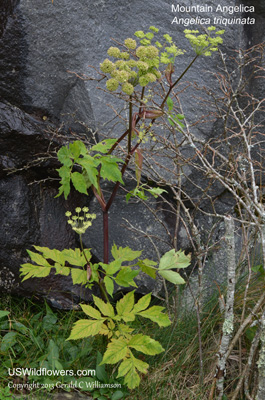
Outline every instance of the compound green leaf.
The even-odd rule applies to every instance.
[[[158,306],[153,306],[148,309],[144,311],[138,312],[137,315],[139,315],[145,318],[147,318],[156,323],[161,327],[165,327],[170,325],[171,323],[167,315],[161,312],[164,310],[164,307]]]
[[[93,299],[95,304],[99,309],[102,314],[102,315],[110,317],[114,317],[115,313],[114,314],[114,310],[111,304],[110,303],[106,303],[101,299],[96,296],[93,295]]]
[[[141,256],[142,251],[135,251],[131,249],[128,247],[122,248],[124,247],[120,247],[118,248],[115,243],[112,247],[111,252],[114,259],[119,259],[123,261],[132,261]]]
[[[80,193],[87,194],[87,187],[85,179],[83,175],[78,172],[73,172],[71,175],[71,179],[74,186],[76,190],[80,192]]]
[[[85,270],[76,268],[71,268],[71,274],[74,286],[76,284],[86,284],[87,282],[87,272]]]
[[[91,336],[94,336],[98,334],[105,320],[103,317],[101,320],[97,319],[98,320],[80,320],[75,323],[70,335],[68,339],[66,340],[74,340]]]
[[[81,307],[84,313],[94,319],[102,319],[100,312],[93,307],[89,305],[80,304]]]
[[[127,351],[128,351],[127,342],[123,339],[113,339],[109,344],[105,353],[103,357],[102,364],[106,363],[107,364],[114,364],[126,357]]]
[[[177,252],[173,249],[163,255],[161,258],[159,266],[159,270],[172,269],[177,268],[177,269],[181,268],[185,268],[189,266],[190,264],[190,255],[185,255],[184,251],[179,251]]]
[[[164,350],[160,343],[157,341],[146,335],[138,334],[132,337],[128,343],[128,346],[133,348],[136,350],[148,355],[155,355],[160,353]]]
[[[180,276],[180,274],[171,270],[159,270],[158,273],[164,278],[168,281],[173,283],[174,284],[185,284],[185,280]]]

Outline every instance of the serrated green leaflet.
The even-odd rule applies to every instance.
[[[166,102],[168,106],[168,110],[171,111],[172,111],[174,105],[172,100],[169,96],[166,101]]]
[[[160,353],[164,350],[160,343],[156,341],[148,336],[147,335],[137,334],[132,337],[128,343],[128,347],[132,347],[136,350],[148,355],[155,355]]]
[[[129,389],[133,389],[140,385],[140,378],[138,374],[135,369],[136,368],[132,368],[129,373],[125,376],[124,382],[128,387]]]
[[[47,267],[51,267],[51,266],[47,260],[41,255],[37,253],[35,253],[31,251],[27,250],[27,252],[29,255],[32,261],[39,265]]]
[[[108,275],[112,275],[119,271],[120,270],[122,262],[122,260],[120,259],[116,259],[118,260],[115,260],[109,264],[99,263],[102,267],[107,273]]]
[[[129,292],[129,293],[125,295],[122,299],[117,302],[116,307],[116,308],[118,315],[123,316],[121,315],[127,314],[131,312],[134,306],[134,292]]]
[[[120,247],[118,248],[115,243],[112,247],[112,248],[111,252],[114,259],[119,259],[123,261],[132,261],[141,256],[142,251],[135,251],[131,249],[128,247],[122,248],[124,247]]]
[[[70,335],[68,339],[66,340],[74,340],[91,336],[94,336],[98,334],[105,320],[103,317],[101,320],[80,320],[75,323]]]
[[[171,270],[159,270],[158,273],[164,278],[168,281],[174,284],[185,284],[185,280],[180,276],[180,274]]]
[[[156,268],[153,267],[158,263],[151,261],[153,260],[145,259],[143,260],[138,260],[137,266],[138,265],[142,271],[143,272],[150,276],[151,278],[155,279],[156,277]]]
[[[110,277],[106,276],[104,278],[104,283],[107,291],[110,296],[114,295],[113,294],[114,289],[114,285],[113,281]]]
[[[85,170],[87,174],[87,177],[91,183],[92,184],[97,188],[98,188],[98,182],[97,178],[98,174],[97,166],[98,164],[94,158],[88,155],[87,155],[83,157],[85,158],[80,158],[78,161],[78,162]]]
[[[164,310],[164,307],[158,306],[153,306],[148,309],[144,311],[139,312],[136,314],[146,318],[147,318],[158,324],[159,326],[164,327],[169,326],[171,323],[167,315],[161,312]]]
[[[86,284],[87,280],[87,272],[82,269],[75,268],[71,268],[71,274],[73,282],[73,284]]]
[[[34,246],[34,247],[37,251],[41,252],[46,259],[50,259],[62,265],[64,265],[65,260],[62,253],[59,250],[55,249],[50,249],[46,247]]]
[[[190,255],[185,255],[184,251],[179,251],[177,252],[173,249],[166,253],[162,256],[159,264],[159,269],[161,270],[168,269],[181,268],[185,268],[189,266],[190,264]]]
[[[93,299],[95,304],[99,309],[102,314],[106,316],[113,317],[115,316],[114,310],[111,304],[110,303],[106,303],[102,300],[96,296],[93,295]]]
[[[133,311],[135,313],[145,310],[149,305],[151,300],[151,293],[148,293],[148,294],[142,297],[135,305]]]
[[[114,364],[123,359],[126,355],[128,350],[127,343],[124,339],[113,339],[109,344],[105,353],[103,357],[102,364],[106,363],[107,364]]]
[[[78,172],[73,172],[71,175],[71,179],[74,186],[77,191],[84,194],[87,194],[87,187],[85,179],[83,175]]]
[[[59,274],[64,276],[68,276],[70,272],[70,268],[65,266],[60,265],[62,264],[55,263],[54,267],[56,270],[56,274]]]
[[[62,253],[66,261],[70,264],[75,266],[79,266],[83,267],[86,263],[86,260],[83,254],[82,255],[80,249],[76,248],[78,249],[72,250],[74,249],[66,249],[62,250]]]
[[[102,319],[102,317],[99,311],[92,307],[93,306],[81,304],[81,307],[85,314],[89,316],[94,319]]]
[[[106,156],[102,156],[99,160],[101,167],[100,173],[102,178],[113,182],[117,182],[124,183],[122,177],[119,167],[117,163],[118,162],[122,162],[124,161],[116,157]]]
[[[126,287],[132,286],[137,287],[136,283],[132,280],[139,274],[139,271],[135,270],[133,270],[129,267],[123,267],[114,279],[115,279],[115,281],[118,285]]]
[[[104,154],[108,152],[113,146],[116,143],[117,139],[106,139],[102,141],[91,147],[91,151],[99,152]]]
[[[69,167],[70,166],[72,165],[71,154],[71,152],[67,146],[64,146],[58,151],[57,156],[58,158],[61,163]]]
[[[47,267],[35,265],[28,263],[21,265],[20,271],[22,276],[24,275],[24,277],[22,280],[22,282],[32,277],[40,278],[48,276],[50,272],[52,267]]]

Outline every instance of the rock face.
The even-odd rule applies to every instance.
[[[55,153],[60,146],[79,135],[89,139],[98,132],[108,134],[108,128],[103,125],[112,115],[112,110],[106,106],[113,100],[111,96],[103,91],[96,90],[97,82],[80,80],[75,74],[95,74],[89,66],[98,66],[106,57],[106,52],[111,44],[110,38],[124,39],[140,29],[147,30],[151,24],[158,27],[162,33],[170,33],[180,48],[187,49],[187,42],[182,32],[187,27],[171,22],[177,13],[172,12],[171,5],[161,0],[146,4],[140,0],[129,2],[109,0],[91,1],[75,0],[53,1],[3,0],[0,5],[0,185],[2,218],[0,228],[0,289],[15,291],[22,294],[45,297],[58,307],[68,308],[79,302],[79,297],[88,300],[90,293],[72,286],[69,279],[55,276],[40,280],[31,280],[21,284],[19,277],[19,265],[27,260],[26,249],[35,244],[60,249],[78,246],[77,239],[67,224],[64,215],[65,211],[87,203],[91,211],[99,213],[99,205],[74,191],[66,202],[62,197],[54,199],[58,189],[57,163]],[[143,208],[141,202],[132,200],[127,207],[125,203],[125,193],[121,190],[110,212],[110,221],[112,232],[111,240],[122,246],[130,246],[142,249],[145,257],[157,258],[157,252],[162,254],[172,246],[169,233],[174,234],[174,220],[166,205],[154,199],[150,200],[148,209]],[[227,25],[224,50],[228,55],[235,49],[250,47],[264,40],[264,7],[258,0],[250,3],[255,6],[255,25]],[[211,75],[197,72],[208,69],[212,71],[216,70],[216,57],[209,59],[201,58],[193,69],[187,75],[186,79],[200,86],[208,85],[213,91],[217,89]],[[98,259],[102,259],[101,223],[98,217],[93,230],[85,235],[85,243]],[[190,99],[192,95],[188,90],[182,97],[187,118],[200,113],[203,104],[194,106]],[[221,187],[215,187],[212,196],[220,198],[219,205],[223,212],[232,205]],[[210,0],[206,2],[214,11],[199,12],[199,16],[213,19],[216,15],[231,18],[230,14],[220,11],[216,14],[216,2]],[[190,243],[183,227],[178,230],[179,247],[190,250]],[[211,121],[198,133],[203,137],[210,137],[217,125],[217,121]],[[175,75],[183,71],[192,55],[188,52],[177,63]],[[153,283],[140,281],[139,289],[142,293],[153,287]],[[218,257],[215,253],[214,264],[219,260],[220,268],[224,268],[223,248]],[[262,95],[263,89],[253,80],[252,88],[257,96]],[[221,6],[239,5],[237,1],[219,0]],[[209,272],[210,280],[218,279],[218,273]],[[158,212],[162,223],[153,218],[153,211]],[[187,11],[176,16],[183,18],[191,18]],[[157,241],[155,247],[148,238],[148,234]],[[186,0],[178,4],[186,7],[191,3]],[[212,222],[207,220],[198,222],[206,225]],[[117,110],[121,105],[118,101],[114,105]],[[132,189],[130,181],[127,190]],[[220,229],[219,238],[224,234]],[[159,283],[155,291],[161,289]],[[236,17],[244,16],[237,12]]]

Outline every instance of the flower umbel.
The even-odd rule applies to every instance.
[[[91,226],[92,224],[92,220],[96,218],[96,214],[91,214],[87,212],[89,211],[88,207],[82,207],[84,208],[77,207],[75,210],[77,214],[72,216],[72,212],[68,211],[64,214],[67,216],[68,220],[68,224],[71,225],[72,229],[77,233],[80,235],[84,234],[86,232],[87,228]],[[80,215],[81,211],[83,213]]]

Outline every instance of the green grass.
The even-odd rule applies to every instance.
[[[140,319],[134,322],[135,330],[148,335],[161,343],[165,351],[157,356],[148,356],[138,353],[138,357],[150,365],[148,374],[142,375],[140,387],[128,393],[123,386],[113,398],[113,389],[102,390],[95,390],[89,393],[93,398],[103,400],[124,398],[132,400],[208,400],[215,372],[216,356],[219,347],[221,336],[223,317],[219,308],[217,293],[205,304],[201,318],[201,328],[203,359],[203,380],[199,376],[199,345],[196,313],[179,308],[175,323],[166,328],[160,328],[155,324],[145,319]],[[0,299],[0,310],[9,310],[10,315],[0,317],[0,388],[5,389],[10,382],[18,382],[23,383],[23,377],[12,377],[8,375],[8,369],[23,367],[34,368],[46,367],[47,369],[80,370],[96,369],[97,377],[100,381],[108,383],[113,382],[122,384],[122,380],[114,379],[117,372],[117,367],[109,366],[99,366],[101,356],[99,351],[103,354],[107,340],[103,337],[73,341],[66,341],[70,333],[73,322],[86,316],[80,311],[64,311],[52,310],[48,305],[31,300],[14,298]],[[236,346],[228,363],[225,392],[228,398],[234,390],[240,375],[238,358],[239,350]],[[249,290],[246,310],[251,309],[264,289],[264,280],[254,280]],[[241,316],[245,285],[244,280],[238,283],[235,301],[235,325],[239,326]],[[248,328],[241,339],[242,354],[242,362],[245,363],[255,328]],[[41,376],[33,378],[28,377],[27,383],[33,381],[48,385],[58,381],[58,377],[50,377]],[[36,392],[36,399],[41,400],[47,398],[49,391],[42,388]],[[59,377],[66,385],[72,377]],[[21,392],[11,389],[11,393],[21,394]],[[0,400],[8,399],[7,394],[1,398],[0,390]],[[26,391],[28,398],[30,393]]]

